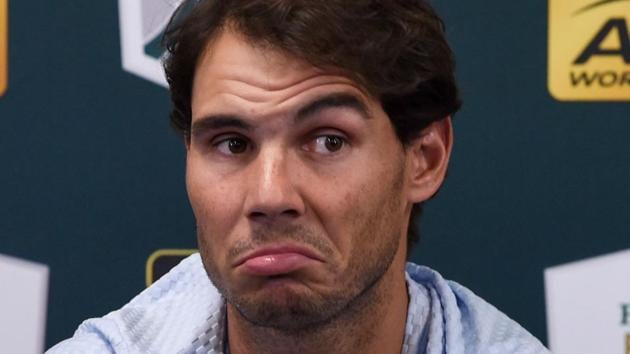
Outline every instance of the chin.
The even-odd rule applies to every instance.
[[[241,297],[234,297],[228,300],[246,320],[257,326],[266,327],[284,331],[297,331],[309,329],[328,323],[344,306],[336,297],[323,297],[290,284],[273,284],[273,288],[267,288],[259,290],[254,294]]]

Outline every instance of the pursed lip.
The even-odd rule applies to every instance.
[[[323,262],[323,258],[321,257],[315,252],[305,247],[290,245],[275,245],[273,246],[265,246],[258,248],[253,251],[246,254],[239,258],[233,263],[233,267],[237,267],[244,264],[244,263],[253,258],[266,256],[282,254],[290,254],[290,253],[302,255],[302,256],[318,261]]]

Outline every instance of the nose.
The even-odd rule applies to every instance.
[[[299,177],[296,173],[297,168],[286,151],[280,147],[270,147],[260,151],[257,157],[251,164],[247,182],[248,186],[248,194],[245,207],[246,213],[251,220],[264,223],[294,220],[304,214],[305,208],[304,202],[296,186]]]

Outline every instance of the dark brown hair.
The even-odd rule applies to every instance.
[[[241,33],[253,43],[281,51],[319,67],[337,69],[360,84],[378,100],[389,117],[401,143],[406,146],[429,124],[454,114],[461,105],[454,75],[455,65],[452,53],[445,39],[443,23],[429,4],[422,0],[200,0],[186,1],[178,8],[167,29],[164,40],[168,53],[164,64],[173,104],[171,125],[189,140],[191,124],[191,92],[197,62],[210,41],[226,26]],[[415,223],[421,212],[422,204],[416,204],[412,210],[408,235],[408,251],[419,238]]]

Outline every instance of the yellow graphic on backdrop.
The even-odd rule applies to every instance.
[[[626,339],[626,354],[630,354],[630,334],[627,334]]]
[[[183,259],[189,256],[198,251],[197,249],[161,249],[152,253],[147,260],[146,265],[145,280],[147,287],[156,281],[159,276],[156,272],[156,263],[162,259],[171,258],[171,260],[175,259],[176,263],[171,265],[173,266]],[[163,270],[167,271],[171,269],[164,269]]]
[[[8,12],[8,0],[0,0],[0,97],[4,94],[7,88],[8,80]]]
[[[582,101],[619,101],[630,100],[630,0],[549,0],[549,14],[548,85],[551,93],[557,100]]]

